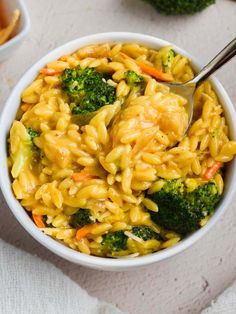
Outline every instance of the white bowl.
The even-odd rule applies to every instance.
[[[9,57],[23,41],[28,34],[30,29],[30,20],[28,12],[24,3],[23,0],[2,0],[5,8],[6,8],[6,12],[5,13],[8,20],[11,18],[12,13],[15,9],[19,9],[21,11],[21,15],[19,25],[17,29],[15,30],[12,38],[2,45],[0,45],[0,62],[3,61]]]
[[[234,192],[234,183],[236,180],[236,160],[232,161],[227,168],[225,180],[225,189],[224,196],[217,209],[214,215],[205,226],[192,234],[173,247],[148,255],[131,259],[112,259],[86,255],[78,252],[67,247],[46,235],[37,228],[21,205],[15,198],[12,192],[11,183],[7,166],[7,139],[12,122],[14,119],[20,103],[20,96],[22,91],[34,80],[38,73],[38,70],[45,66],[49,61],[58,59],[60,56],[69,54],[81,47],[92,43],[109,42],[137,42],[149,47],[156,48],[160,48],[167,45],[172,45],[175,50],[193,60],[193,65],[199,69],[199,64],[190,54],[170,43],[160,39],[146,35],[131,33],[112,33],[97,34],[77,39],[66,44],[54,50],[42,58],[27,71],[15,87],[6,103],[0,119],[1,130],[0,135],[0,162],[1,166],[0,179],[0,184],[5,198],[10,208],[17,219],[24,228],[40,243],[56,254],[72,262],[96,269],[109,270],[127,270],[161,261],[174,255],[184,250],[192,245],[209,231],[219,219],[227,208]],[[212,78],[212,83],[224,108],[225,114],[230,130],[230,138],[236,140],[236,130],[234,122],[235,116],[234,108],[226,92],[217,79]]]

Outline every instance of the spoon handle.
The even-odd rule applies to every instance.
[[[234,38],[228,45],[211,60],[199,73],[195,76],[193,80],[191,80],[191,83],[196,83],[194,84],[198,85],[203,81],[205,80],[218,69],[231,59],[233,57],[236,55],[236,38]]]

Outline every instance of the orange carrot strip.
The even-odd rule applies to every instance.
[[[120,54],[124,59],[128,59],[133,60],[143,73],[147,74],[157,79],[158,80],[169,82],[173,81],[173,77],[172,74],[168,73],[165,73],[151,66],[147,65],[144,63],[134,59],[125,54],[121,52]]]
[[[28,111],[32,106],[33,105],[29,104],[26,103],[21,106],[21,110],[24,112]]]
[[[77,230],[76,235],[76,239],[79,240],[80,240],[85,237],[90,233],[91,233],[92,229],[94,228],[96,224],[90,224],[92,225],[87,225]]]
[[[203,179],[208,180],[210,180],[221,167],[222,167],[223,163],[221,162],[215,161],[217,162],[213,162],[215,163],[209,168],[208,169],[203,176]]]
[[[32,217],[35,223],[38,228],[44,228],[46,227],[43,221],[42,215],[32,215]]]
[[[40,70],[40,73],[44,75],[51,76],[58,74],[64,71],[61,69],[62,70],[57,70],[49,68],[44,68]]]
[[[137,61],[136,62],[136,63],[140,68],[142,71],[143,72],[157,79],[158,80],[170,82],[173,81],[173,76],[169,73],[165,73],[153,67],[147,65],[141,62]]]
[[[79,173],[75,173],[72,175],[72,179],[76,182],[83,182],[93,178],[95,178],[95,176],[88,173],[78,172]]]

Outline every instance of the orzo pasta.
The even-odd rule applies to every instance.
[[[228,128],[221,105],[209,81],[207,81],[197,88],[195,95],[195,111],[193,123],[187,134],[184,134],[188,121],[185,99],[179,95],[171,93],[165,81],[185,82],[195,76],[189,59],[174,52],[171,47],[165,47],[159,50],[150,49],[135,43],[106,43],[84,47],[70,55],[63,56],[58,60],[50,62],[39,73],[35,81],[22,92],[21,105],[16,118],[11,127],[9,141],[9,167],[12,178],[12,188],[16,197],[27,211],[37,226],[43,232],[73,249],[86,254],[110,257],[145,255],[174,245],[185,236],[206,224],[213,213],[224,189],[224,164],[232,160],[236,152],[236,143],[228,139]]]

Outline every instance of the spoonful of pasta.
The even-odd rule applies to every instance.
[[[191,124],[193,118],[194,108],[194,95],[196,88],[212,74],[226,63],[233,57],[236,55],[236,37],[204,67],[200,71],[194,78],[184,83],[172,83],[173,79],[172,75],[169,73],[164,73],[155,68],[151,67],[147,65],[142,62],[135,60],[136,65],[140,68],[141,71],[166,84],[170,89],[170,91],[181,96],[187,100],[187,105],[186,110],[188,114],[188,122],[184,134],[187,132]],[[123,58],[127,59],[131,58],[126,55],[126,54],[122,53]]]
[[[189,118],[187,127],[185,133],[187,132],[191,124],[193,118],[194,108],[194,100],[193,98],[196,88],[212,74],[226,63],[233,57],[236,55],[236,37],[220,52],[205,66],[200,71],[194,78],[187,82],[182,84],[172,83],[167,83],[172,93],[178,94],[184,97],[187,101],[187,110]]]

